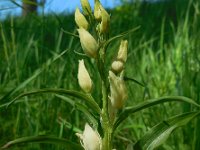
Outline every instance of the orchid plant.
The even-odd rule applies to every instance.
[[[78,74],[77,76],[79,85],[83,91],[77,91],[61,89],[41,89],[36,91],[23,93],[13,99],[7,106],[9,106],[14,103],[18,99],[28,95],[48,92],[53,93],[65,94],[74,97],[86,102],[78,105],[90,110],[84,109],[84,112],[88,119],[88,120],[82,133],[80,132],[76,133],[76,134],[80,140],[81,146],[86,150],[111,150],[116,147],[112,143],[114,136],[114,134],[120,124],[127,118],[134,113],[158,104],[169,102],[184,102],[196,106],[198,109],[200,106],[192,100],[188,98],[179,96],[171,96],[148,100],[137,105],[126,107],[126,101],[132,97],[128,97],[128,89],[126,86],[125,78],[131,81],[138,83],[135,79],[132,79],[125,76],[125,67],[127,59],[128,47],[128,40],[124,39],[126,35],[136,31],[139,27],[133,29],[116,36],[110,38],[110,23],[111,17],[102,5],[99,0],[95,0],[94,12],[92,9],[88,1],[89,0],[81,0],[82,13],[78,7],[75,12],[75,21],[78,28],[78,32],[81,46],[84,53],[90,59],[92,59],[98,70],[96,74],[100,83],[97,87],[94,80],[92,81],[91,76],[83,59],[79,60],[78,69]],[[127,149],[143,150],[151,150],[163,143],[174,129],[185,124],[195,117],[199,115],[200,111],[194,111],[185,113],[175,116],[156,125],[150,130],[139,140]],[[44,137],[33,137],[24,139],[20,139],[8,143],[1,148],[7,148],[10,146],[28,141],[31,142],[35,140],[40,141],[47,140],[64,142],[71,145],[72,143],[59,138],[53,138],[42,136]],[[119,49],[114,53],[116,53],[109,67],[105,64],[110,43],[120,39]],[[101,90],[101,104],[96,101],[97,98],[92,95],[92,90]],[[76,150],[81,147],[76,146]]]

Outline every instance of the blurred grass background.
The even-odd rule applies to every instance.
[[[148,99],[168,95],[179,95],[186,96],[195,100],[200,104],[200,2],[197,0],[168,0],[170,1],[153,3],[145,2],[138,2],[131,4],[124,4],[108,11],[111,15],[111,36],[115,35],[133,28],[140,26],[139,30],[127,36],[129,43],[129,49],[128,60],[125,71],[125,75],[138,80],[145,84],[145,88],[131,82],[127,82],[129,93],[129,97],[126,106],[135,105]],[[0,22],[0,99],[9,93],[11,96],[35,89],[48,88],[60,88],[80,90],[77,81],[77,72],[78,60],[83,57],[74,52],[82,52],[80,45],[79,40],[66,34],[63,30],[75,33],[77,34],[73,14],[63,15],[53,15],[31,16],[27,18],[12,17]],[[0,108],[0,146],[16,138],[33,135],[53,135],[71,140],[78,143],[80,142],[74,134],[76,130],[83,129],[86,119],[81,112],[77,111],[66,102],[71,100],[53,94],[43,94],[23,98],[7,109],[2,105]],[[120,126],[115,135],[114,142],[115,148],[120,149],[124,149],[130,143],[136,142],[146,131],[159,122],[181,112],[187,112],[193,109],[190,105],[184,104],[169,103],[163,104],[141,112],[129,118]],[[200,150],[200,130],[198,126],[200,123],[200,119],[195,119],[188,125],[175,131],[165,143],[157,149],[176,150]],[[47,144],[30,144],[13,148],[14,149],[64,149],[64,147]],[[95,76],[96,71],[91,60],[86,57],[86,64],[88,68],[95,85],[98,85],[98,80]],[[120,41],[117,41],[109,46],[109,50],[108,59],[113,61],[113,56],[116,56]],[[100,92],[97,88],[93,92],[94,97],[98,97]],[[0,105],[8,102],[0,100]],[[107,64],[111,64],[108,60]]]

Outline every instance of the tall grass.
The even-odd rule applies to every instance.
[[[176,2],[160,3],[153,4],[145,3],[135,3],[132,5],[126,5],[118,7],[110,11],[114,20],[111,25],[113,33],[118,33],[134,27],[140,25],[140,30],[135,33],[128,36],[130,53],[125,72],[126,76],[137,79],[144,84],[144,87],[137,85],[133,82],[128,81],[129,97],[128,105],[133,105],[150,98],[154,98],[167,95],[181,95],[189,97],[196,100],[200,104],[200,57],[199,53],[200,45],[199,41],[200,37],[200,31],[199,27],[200,23],[200,3],[197,1],[191,1],[180,10],[177,9],[179,5],[179,1]],[[74,26],[73,16],[59,16],[51,15],[53,16],[35,17],[31,19],[11,18],[1,23],[0,30],[1,34],[0,43],[0,99],[5,96],[10,97],[26,91],[43,88],[58,88],[73,89],[80,90],[77,81],[77,67],[79,56],[78,52],[82,52],[77,38],[67,35],[63,30],[76,32]],[[2,105],[0,109],[0,145],[16,138],[31,135],[54,135],[72,140],[78,143],[78,139],[74,136],[74,132],[81,129],[85,122],[85,117],[81,112],[75,111],[73,107],[64,101],[73,102],[73,99],[67,99],[59,95],[47,94],[24,97],[7,109]],[[161,118],[166,118],[178,112],[186,112],[191,110],[190,106],[171,103],[160,105],[144,111],[125,122],[120,126],[120,130],[116,132],[115,146],[119,149],[125,149],[121,143],[125,145],[136,142],[149,128],[161,121]],[[159,148],[172,150],[179,149],[191,149],[198,150],[200,146],[199,144],[200,134],[198,126],[200,120],[197,119],[190,124],[176,131],[166,143]],[[45,144],[33,144],[23,147],[17,147],[14,149],[65,149],[61,147]],[[110,59],[114,55],[119,44],[109,46],[111,53]],[[97,69],[93,67],[90,59],[87,59],[86,65],[90,67],[89,71],[94,73]],[[0,100],[0,104],[9,102]],[[94,82],[96,77],[91,77]],[[100,93],[92,93],[94,96]]]

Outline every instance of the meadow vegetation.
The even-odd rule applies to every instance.
[[[22,97],[7,107],[10,101],[15,97],[23,93],[45,88],[52,89],[60,88],[81,91],[77,79],[78,69],[78,61],[83,58],[93,81],[96,86],[99,85],[93,60],[82,55],[82,50],[79,39],[74,36],[70,36],[69,32],[78,35],[76,24],[74,20],[74,14],[62,15],[51,14],[46,16],[31,16],[28,18],[18,18],[12,17],[0,22],[0,147],[8,142],[21,137],[36,136],[40,135],[51,136],[65,139],[69,141],[73,141],[72,147],[55,144],[51,144],[56,142],[45,141],[42,143],[21,144],[11,148],[16,150],[53,149],[81,149],[79,146],[79,140],[75,133],[81,131],[87,121],[87,118],[82,111],[77,111],[75,102],[78,99],[71,97],[67,97],[57,92],[47,93],[39,93]],[[111,16],[111,37],[134,28],[139,27],[136,31],[125,36],[128,41],[128,57],[125,68],[126,83],[128,91],[128,99],[125,106],[133,106],[150,99],[166,96],[183,96],[193,99],[196,103],[200,104],[200,10],[200,4],[198,0],[188,0],[181,4],[181,0],[173,1],[153,3],[143,3],[125,4],[117,7],[111,10],[107,10]],[[182,103],[170,102],[151,107],[135,114],[126,119],[115,131],[115,137],[113,141],[114,148],[119,149],[126,149],[129,145],[129,149],[135,143],[152,127],[166,119],[178,114],[199,110],[199,108],[187,103]],[[200,150],[200,118],[196,117],[187,124],[173,132],[169,137],[166,142],[156,149],[177,150]],[[120,40],[117,40],[109,45],[106,65],[110,65],[117,53],[120,44]],[[101,91],[92,90],[93,97],[99,97]],[[97,103],[101,103],[101,99],[96,99]],[[135,80],[139,81],[138,85]]]

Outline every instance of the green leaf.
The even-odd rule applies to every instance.
[[[139,81],[133,78],[132,78],[125,76],[124,79],[126,81],[131,81],[143,87],[145,87],[145,85]]]
[[[93,98],[89,95],[87,95],[83,93],[76,91],[71,90],[59,89],[39,89],[39,90],[28,92],[24,92],[26,93],[21,94],[13,99],[12,101],[7,104],[7,108],[8,107],[12,104],[18,99],[26,96],[45,93],[50,93],[63,94],[77,98],[81,100],[83,100],[89,105],[91,109],[99,114],[100,114],[101,110],[98,105]]]
[[[75,149],[80,150],[78,149],[82,150],[82,147],[79,145],[68,140],[61,138],[59,138],[51,136],[31,136],[29,137],[25,137],[19,138],[9,142],[0,148],[2,149],[6,149],[11,147],[14,146],[21,144],[30,143],[45,143],[56,144],[66,146],[67,149]]]
[[[97,118],[96,120],[95,117],[88,111],[87,107],[86,107],[80,103],[76,103],[76,108],[82,112],[84,113],[84,114],[88,119],[89,123],[92,123],[94,128],[96,129],[98,126]]]
[[[62,31],[67,34],[74,37],[79,38],[79,35],[77,35],[68,31],[65,31],[62,27],[61,29]]]
[[[148,100],[142,103],[135,106],[125,108],[125,109],[119,116],[114,125],[114,129],[116,129],[120,124],[120,123],[130,116],[132,114],[142,110],[158,104],[169,102],[174,102],[172,101],[179,102],[183,102],[188,103],[195,106],[200,107],[200,105],[196,103],[196,102],[189,98],[181,96],[169,96],[167,97],[161,97],[156,99]]]
[[[140,28],[140,26],[139,26],[137,27],[136,27],[132,29],[122,33],[109,39],[110,40],[107,40],[104,46],[106,47],[104,48],[108,47],[108,46],[113,40],[124,37],[125,36],[128,34],[132,33],[133,32],[134,32]]]
[[[75,101],[73,101],[69,99],[67,99],[69,98],[61,95],[55,95],[58,97],[66,101],[76,108],[78,110],[84,113],[84,114],[88,120],[88,122],[93,124],[93,127],[97,128],[98,127],[98,123],[96,119],[95,120],[95,116],[89,111],[87,107],[80,103]]]
[[[200,113],[200,111],[195,111],[197,112],[190,112],[175,116],[169,119],[158,124],[151,129],[139,140],[137,142],[134,147],[135,150],[152,150],[157,147],[161,145],[168,138],[172,131],[176,129],[178,127],[182,126],[186,124],[195,117],[197,117]]]

